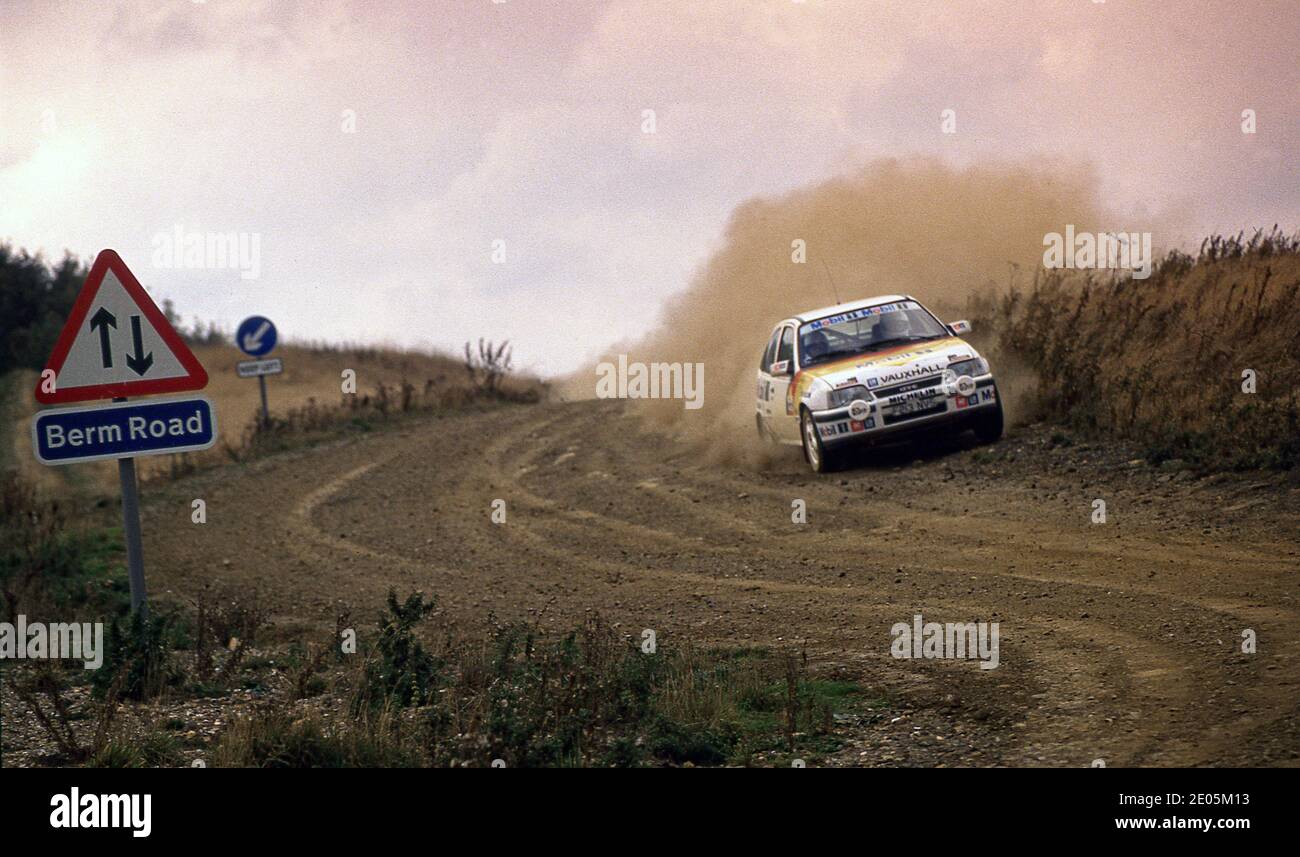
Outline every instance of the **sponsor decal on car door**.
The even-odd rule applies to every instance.
[[[756,402],[756,410],[763,418],[764,422],[775,431],[775,426],[772,421],[774,414],[774,388],[773,379],[770,373],[770,369],[778,347],[781,330],[779,326],[772,334],[760,360],[760,365],[757,377]]]
[[[798,440],[800,436],[797,405],[793,398],[792,377],[794,373],[794,347],[795,327],[788,325],[782,328],[780,340],[771,371],[772,393],[770,404],[772,416],[771,426],[781,439]]]

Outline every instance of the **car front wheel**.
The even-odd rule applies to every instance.
[[[996,400],[994,409],[987,409],[987,413],[981,414],[974,427],[975,435],[980,442],[985,444],[992,443],[1001,438],[1004,428],[1004,418],[1001,393],[997,390],[995,394]]]
[[[802,414],[802,429],[801,434],[805,458],[814,472],[821,473],[833,471],[838,464],[838,456],[835,455],[822,444],[816,425],[809,411],[804,410]]]

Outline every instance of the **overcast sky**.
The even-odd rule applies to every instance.
[[[639,336],[718,244],[730,211],[742,200],[808,184],[873,157],[921,153],[963,164],[995,159],[1087,161],[1113,210],[1160,214],[1180,225],[1162,244],[1277,222],[1294,231],[1300,209],[1297,47],[1300,13],[1294,0],[939,2],[848,0],[435,0],[400,4],[391,0],[164,0],[71,2],[0,0],[0,239],[53,257],[114,247],[157,298],[171,297],[182,311],[231,326],[254,312],[276,320],[283,336],[458,348],[469,337],[511,338],[519,362],[545,374],[569,370],[614,341]],[[244,233],[260,241],[260,275],[154,267],[157,235],[184,232]],[[941,134],[940,113],[956,110],[957,134]],[[1257,134],[1241,133],[1245,109],[1256,111]],[[496,240],[504,241],[504,263],[493,261]]]

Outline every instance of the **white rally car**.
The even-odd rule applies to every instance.
[[[988,363],[960,335],[971,331],[967,320],[944,324],[910,295],[887,295],[802,313],[777,323],[762,356],[757,379],[757,425],[760,435],[776,443],[801,444],[807,461],[816,473],[835,469],[847,445],[897,438],[908,432],[929,429],[973,430],[981,442],[993,442],[1003,434],[1003,411],[997,387]]]

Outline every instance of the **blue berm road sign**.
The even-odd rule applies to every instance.
[[[40,411],[32,420],[33,448],[39,461],[48,464],[60,464],[105,459],[194,451],[212,447],[216,438],[216,421],[211,403],[204,396],[176,399],[118,403],[88,407],[57,408]]]

